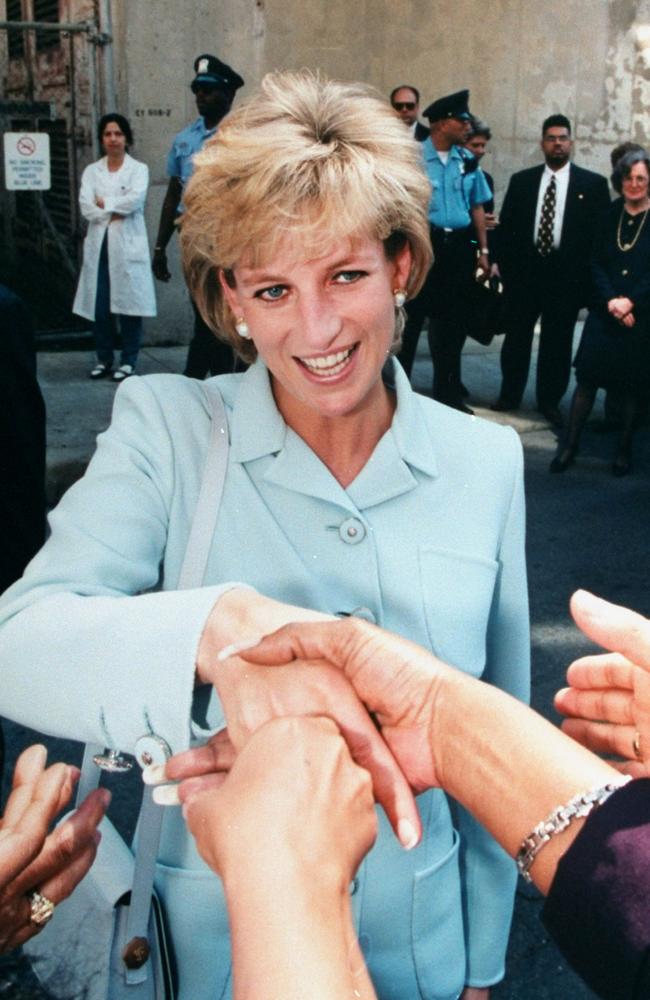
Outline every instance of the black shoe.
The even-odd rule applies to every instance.
[[[97,362],[90,372],[89,377],[94,380],[100,379],[108,376],[111,372],[111,363]]]
[[[551,462],[549,468],[549,473],[564,473],[575,461],[575,457],[577,453],[577,447],[565,447],[557,454]]]
[[[458,399],[459,400],[449,401],[446,405],[462,413],[469,415],[474,415],[474,410],[465,404],[462,400]]]
[[[518,405],[502,398],[498,398],[490,407],[491,410],[497,412],[508,412],[518,410]]]
[[[558,407],[556,406],[539,406],[538,411],[553,427],[560,429],[564,426],[563,418]]]

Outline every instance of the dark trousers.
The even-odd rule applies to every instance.
[[[433,383],[433,398],[450,405],[461,403],[461,353],[467,333],[468,311],[468,289],[473,278],[475,251],[471,238],[471,229],[446,232],[432,227],[431,237],[434,254],[434,263],[428,274],[421,292],[406,306],[407,320],[403,336],[403,345],[398,357],[406,372],[410,376],[419,338],[425,319],[429,320],[428,342],[434,370]]]
[[[568,287],[556,269],[557,265],[552,260],[542,262],[532,278],[510,289],[506,285],[507,302],[506,333],[501,353],[502,384],[500,398],[514,407],[520,404],[528,379],[534,330],[537,319],[541,317],[541,324],[536,381],[537,406],[542,409],[558,405],[566,391],[570,377],[573,334],[580,306],[574,290]]]
[[[247,366],[237,358],[229,345],[217,337],[204,321],[196,306],[192,303],[194,314],[194,331],[192,340],[189,346],[184,374],[189,377],[200,379],[204,379],[207,374],[214,375],[230,373],[244,370]]]
[[[101,246],[98,270],[96,294],[95,317],[93,328],[97,359],[111,368],[113,361],[115,338],[115,325],[118,318],[122,346],[120,360],[120,364],[136,365],[142,337],[142,317],[123,314],[112,314],[110,308],[110,277],[108,251],[108,241],[106,233]]]

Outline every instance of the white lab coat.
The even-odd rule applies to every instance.
[[[74,314],[94,321],[100,251],[107,227],[110,282],[110,308],[112,313],[137,316],[156,316],[156,305],[148,242],[143,212],[149,181],[149,167],[126,154],[119,175],[117,193],[110,182],[116,175],[109,175],[106,156],[86,167],[82,176],[79,201],[81,211],[89,226],[83,248],[83,262],[73,306]],[[100,208],[96,203],[97,196],[104,199],[104,208]],[[113,212],[123,217],[110,222]]]

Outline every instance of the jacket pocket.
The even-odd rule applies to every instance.
[[[210,871],[184,869],[157,863],[155,885],[161,903],[177,973],[179,997],[195,997],[208,996],[213,1000],[223,1000],[230,995],[231,965],[229,929],[224,895],[221,881]]]
[[[497,561],[443,548],[421,547],[419,551],[420,580],[428,635],[433,652],[444,661],[476,676],[481,676],[486,660],[486,633],[498,569]]]
[[[411,936],[414,964],[421,1000],[456,1000],[464,986],[466,963],[459,868],[458,863],[459,841],[458,833],[453,830],[453,843],[448,853],[429,867],[415,874],[413,882],[412,917],[412,932]]]
[[[125,259],[129,261],[149,261],[149,250],[147,238],[144,236],[133,235],[135,236],[126,235],[124,238],[124,251]]]

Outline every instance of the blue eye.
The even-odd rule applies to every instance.
[[[286,286],[280,285],[275,285],[270,287],[261,289],[255,293],[255,298],[260,298],[265,301],[276,301],[284,297],[286,293]]]
[[[334,276],[334,281],[341,284],[349,284],[357,281],[366,275],[366,272],[359,270],[346,270],[338,273]]]

